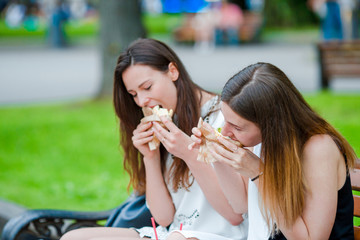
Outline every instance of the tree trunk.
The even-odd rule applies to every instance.
[[[145,28],[142,22],[141,9],[141,0],[105,0],[103,1],[99,1],[100,23],[100,45],[102,70],[101,77],[101,86],[98,95],[100,97],[108,96],[112,94],[113,86],[113,77],[117,59],[121,52],[135,39],[146,36]]]

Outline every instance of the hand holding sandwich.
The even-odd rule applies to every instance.
[[[188,150],[187,146],[192,143],[191,138],[182,131],[171,121],[165,117],[160,117],[162,124],[155,122],[153,124],[153,128],[155,135],[161,142],[168,152],[181,159],[188,159],[192,157],[188,156],[193,154],[193,152]],[[162,123],[164,126],[163,128]]]
[[[133,132],[132,140],[133,144],[144,157],[144,159],[153,158],[157,156],[159,160],[160,153],[158,149],[151,151],[148,145],[154,138],[153,123],[151,122],[141,122]]]
[[[159,149],[160,143],[165,147],[167,151],[175,156],[180,158],[185,159],[189,158],[189,154],[193,156],[193,152],[188,150],[187,146],[191,143],[191,138],[178,128],[172,121],[173,112],[170,108],[170,110],[157,106],[153,108],[149,108],[145,107],[143,109],[144,117],[141,121],[141,123],[151,123],[151,129],[148,129],[147,133],[144,133],[144,142],[148,143],[148,148],[151,152]]]
[[[212,136],[211,135],[210,140],[205,136],[209,130],[205,130],[204,129],[209,129],[212,127],[205,122],[201,122],[198,126],[192,129],[193,134],[191,137],[193,143],[189,145],[189,149],[199,148],[198,160],[206,162],[219,162],[228,164],[243,176],[246,177],[253,178],[259,174],[260,159],[253,153],[248,149],[243,147],[239,142],[228,137],[224,136],[220,133],[216,133],[216,137]],[[206,149],[205,151],[201,151],[202,147]],[[215,132],[217,131],[214,128],[213,130]]]

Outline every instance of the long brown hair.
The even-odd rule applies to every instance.
[[[232,77],[226,84],[222,92],[222,101],[226,102],[232,110],[244,118],[258,125],[261,131],[262,139],[262,145],[261,156],[264,161],[264,167],[259,190],[262,196],[263,213],[269,226],[279,221],[280,214],[284,217],[286,226],[291,226],[299,216],[303,213],[305,201],[305,193],[307,189],[302,166],[302,154],[305,143],[313,136],[317,134],[329,134],[339,147],[341,152],[347,157],[347,168],[353,168],[355,163],[356,155],[349,143],[342,137],[340,133],[315,112],[310,107],[299,92],[282,71],[273,65],[266,63],[257,63],[247,67]],[[274,225],[270,227],[275,229]]]
[[[177,103],[174,118],[178,127],[190,136],[192,127],[195,126],[200,116],[200,106],[201,96],[199,100],[198,94],[203,90],[193,82],[181,61],[172,49],[165,44],[157,40],[151,39],[140,39],[135,41],[119,56],[115,70],[114,79],[113,100],[115,111],[120,121],[120,142],[124,151],[124,167],[130,176],[130,182],[128,188],[132,186],[137,193],[141,194],[145,193],[146,182],[145,179],[145,169],[143,161],[143,157],[133,145],[131,138],[135,129],[143,116],[141,109],[135,102],[132,97],[127,91],[123,82],[122,74],[128,67],[138,64],[146,65],[156,70],[166,73],[168,70],[169,63],[173,63],[179,71],[179,76],[178,80],[174,82],[177,90]],[[173,157],[174,161],[171,167],[171,176],[173,189],[177,190],[180,184],[186,188],[191,185],[189,178],[189,170],[185,162],[176,157]],[[167,153],[162,144],[160,149],[161,155],[161,166],[164,173]]]

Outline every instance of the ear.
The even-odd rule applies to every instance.
[[[173,62],[170,62],[168,68],[168,72],[172,81],[174,81],[174,82],[178,80],[179,76],[179,72],[177,68]]]

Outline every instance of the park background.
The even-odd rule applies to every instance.
[[[74,0],[62,3],[83,2],[79,15],[69,15],[63,23],[64,42],[55,42],[50,35],[50,17],[38,9],[28,12],[15,27],[6,22],[6,10],[10,1],[0,1],[2,7],[0,22],[0,198],[30,209],[43,208],[94,211],[111,209],[121,204],[128,196],[127,188],[128,177],[122,167],[122,152],[119,142],[118,122],[113,111],[111,96],[111,87],[114,59],[131,40],[145,36],[161,40],[172,46],[182,59],[196,82],[203,76],[212,75],[219,76],[221,80],[202,80],[199,84],[219,93],[225,80],[246,65],[237,64],[231,69],[221,65],[201,67],[208,61],[216,59],[221,62],[235,57],[252,59],[251,55],[268,53],[272,56],[284,50],[291,60],[293,49],[312,50],[305,62],[317,63],[311,66],[311,88],[306,83],[307,65],[299,65],[297,70],[290,68],[285,72],[290,76],[295,75],[300,79],[295,83],[313,108],[338,129],[349,141],[359,156],[360,152],[360,90],[357,79],[353,79],[344,87],[337,81],[327,90],[322,90],[319,85],[316,46],[322,39],[319,16],[309,9],[305,0],[268,0],[263,2],[263,7],[253,10],[246,8],[246,1],[234,1],[245,11],[255,11],[262,19],[254,38],[241,42],[235,46],[217,46],[213,49],[197,49],[191,41],[183,42],[176,39],[175,32],[185,24],[186,16],[200,10],[200,5],[192,5],[187,1],[189,5],[173,7],[164,3],[173,1],[161,1],[162,5],[145,6],[147,1],[105,1],[90,0],[86,1]],[[27,1],[19,1],[25,5],[50,3],[50,0]],[[58,60],[62,58],[72,60],[71,65],[60,65]],[[116,32],[112,42],[104,37]],[[91,59],[90,64],[84,66],[85,59]],[[283,62],[285,69],[287,58],[282,57]],[[40,63],[34,68],[33,62]],[[227,70],[226,75],[221,69]]]

